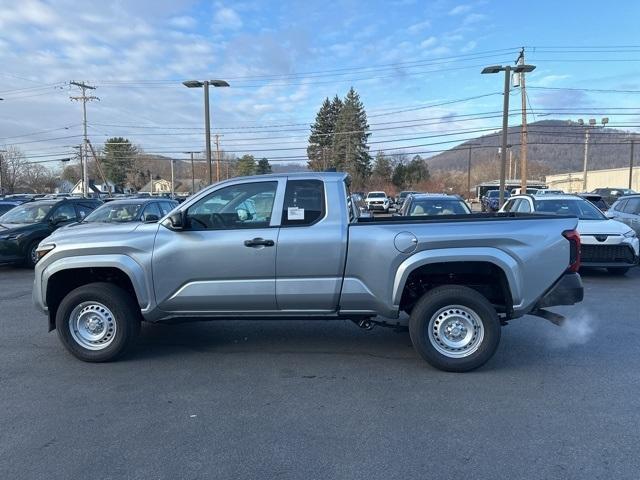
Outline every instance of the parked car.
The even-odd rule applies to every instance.
[[[638,193],[628,188],[595,188],[591,193],[601,195],[603,199],[607,204],[611,205],[618,199],[623,196],[632,195]]]
[[[38,244],[55,230],[70,223],[80,221],[101,204],[100,200],[90,199],[64,199],[60,200],[44,200],[24,203],[12,209],[0,217],[0,263],[22,264],[28,267],[33,267],[38,260],[37,253]]]
[[[562,190],[546,189],[538,189],[533,193],[531,194],[538,195],[561,195],[566,193]]]
[[[10,194],[4,196],[3,200],[7,201],[16,202],[21,204],[22,203],[30,202],[34,200],[34,195],[32,194]]]
[[[397,210],[403,209],[402,208],[403,204],[407,197],[407,196],[418,193],[419,192],[413,191],[401,191],[397,196],[395,200],[395,205]]]
[[[640,254],[640,246],[636,232],[628,226],[614,220],[609,219],[590,202],[576,195],[538,195],[534,196],[514,196],[502,207],[501,212],[539,213],[577,216],[579,220],[577,229],[581,239],[581,265],[588,267],[605,267],[612,274],[623,275],[632,267],[637,265]]]
[[[481,198],[481,208],[482,212],[496,212],[500,209],[499,200],[499,190],[488,190],[486,195]],[[507,199],[511,196],[509,192],[505,190],[504,194],[504,198]]]
[[[512,195],[518,195],[523,194],[522,189],[523,188],[515,188],[510,191],[511,196]],[[536,188],[526,188],[526,194],[530,194],[533,195],[537,193],[540,189]]]
[[[355,193],[350,195],[348,201],[350,207],[354,210],[352,210],[358,218],[372,217],[372,214],[367,207],[362,196],[359,194]]]
[[[636,194],[618,199],[609,209],[605,215],[609,218],[614,219],[624,223],[630,227],[640,236],[640,195]]]
[[[604,201],[601,195],[590,193],[580,193],[577,195],[589,201],[593,204],[599,209],[603,212],[606,212],[610,208],[608,204]]]
[[[382,211],[385,213],[389,213],[390,203],[389,199],[386,193],[382,191],[375,191],[373,192],[369,192],[365,200],[368,209],[373,211],[377,210]]]
[[[0,200],[0,215],[2,215],[17,206],[22,204],[22,202],[13,201],[7,200]]]
[[[440,194],[411,194],[405,201],[403,207],[399,214],[403,216],[424,216],[447,215],[472,214],[471,210],[465,201],[460,197],[456,195]]]
[[[177,206],[178,202],[168,199],[161,199],[153,198],[151,199],[126,199],[114,200],[104,204],[96,209],[83,220],[82,224],[93,223],[110,223],[143,222],[158,221]]]
[[[133,346],[141,321],[162,322],[211,318],[266,318],[350,319],[366,329],[376,324],[397,327],[409,313],[408,328],[416,351],[436,368],[452,371],[467,371],[480,366],[493,356],[499,343],[502,323],[529,313],[558,321],[563,318],[543,309],[555,305],[569,305],[582,301],[583,289],[577,270],[580,252],[576,218],[552,215],[522,218],[482,214],[456,218],[389,217],[361,218],[347,211],[349,178],[345,173],[274,174],[231,179],[207,187],[190,198],[160,222],[137,224],[130,235],[122,235],[123,225],[106,225],[84,231],[58,230],[38,247],[33,298],[38,308],[49,315],[49,330],[57,329],[62,344],[79,359],[92,362],[113,360]],[[249,201],[258,207],[260,215],[246,216]]]

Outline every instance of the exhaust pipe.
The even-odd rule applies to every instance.
[[[558,326],[562,326],[566,319],[565,317],[561,315],[544,309],[539,308],[530,312],[530,315],[536,316],[544,319]]]

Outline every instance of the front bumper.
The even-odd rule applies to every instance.
[[[584,297],[584,291],[582,281],[580,275],[576,273],[565,273],[555,283],[538,301],[535,305],[533,311],[540,309],[553,306],[566,305],[572,305],[581,302]]]
[[[368,204],[368,209],[371,210],[387,210],[389,209],[389,205],[379,204]]]

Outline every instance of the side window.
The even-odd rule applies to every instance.
[[[620,200],[615,203],[614,207],[612,207],[613,209],[620,212],[624,211],[625,205],[626,207],[627,200]]]
[[[640,214],[640,198],[632,198],[627,200],[625,205],[623,208],[624,213],[633,214]]]
[[[75,205],[77,211],[78,217],[81,221],[99,205],[94,204],[82,203],[78,203]]]
[[[314,224],[324,216],[324,183],[319,180],[289,180],[287,184],[285,195],[282,217],[282,226],[306,226]]]
[[[531,209],[529,201],[525,199],[523,199],[518,206],[516,211],[520,213],[530,213]]]
[[[160,216],[163,216],[167,214],[172,210],[173,210],[174,206],[172,203],[168,202],[160,202],[160,208],[162,212],[162,215]]]
[[[155,215],[158,219],[162,217],[163,216],[160,211],[159,207],[158,202],[152,202],[154,203],[149,203],[144,209],[142,216],[142,220],[144,221],[145,220],[147,215]]]
[[[64,203],[55,209],[51,216],[52,219],[58,222],[62,222],[76,219],[76,212],[72,203]]]
[[[278,182],[255,182],[235,185],[220,189],[201,199],[187,210],[187,219],[189,227],[194,230],[212,230],[250,228],[264,228],[269,226]]]
[[[510,200],[505,204],[504,209],[504,211],[507,212],[516,211],[518,204],[521,201],[518,199],[512,199],[514,200]]]

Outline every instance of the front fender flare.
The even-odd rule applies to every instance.
[[[507,280],[514,306],[519,305],[522,301],[521,285],[519,279],[522,278],[520,264],[512,257],[500,249],[487,247],[458,248],[426,250],[415,253],[401,263],[396,272],[393,285],[392,300],[394,308],[399,308],[400,303],[405,284],[411,272],[422,266],[430,264],[454,262],[487,262],[495,265],[503,271]]]
[[[50,264],[42,271],[41,282],[41,293],[44,305],[46,302],[46,296],[50,277],[56,273],[66,270],[84,268],[99,268],[103,267],[119,269],[127,275],[133,286],[136,296],[138,304],[143,312],[151,308],[153,296],[152,287],[149,280],[145,276],[143,267],[130,257],[126,255],[118,254],[107,254],[103,255],[98,255],[65,257],[54,261]]]

